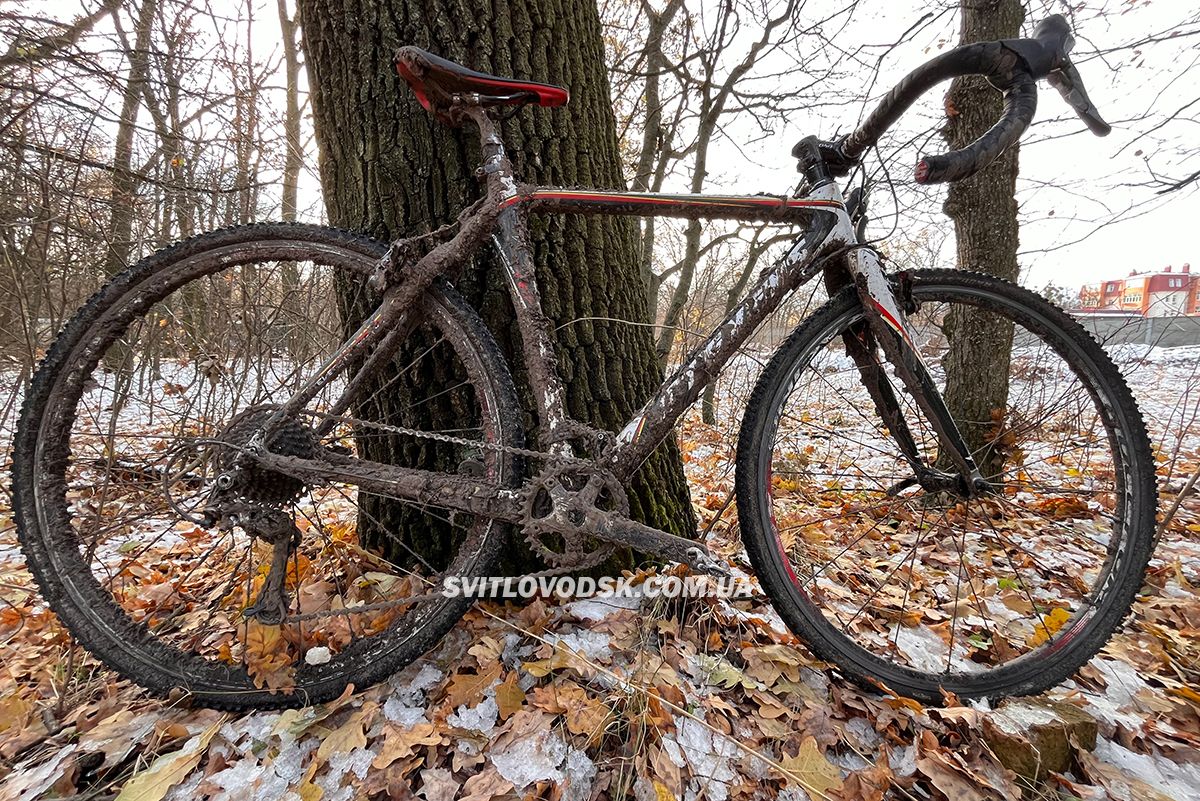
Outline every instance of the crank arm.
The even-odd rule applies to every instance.
[[[592,513],[579,529],[590,535],[611,543],[628,546],[641,551],[647,551],[665,560],[686,564],[695,571],[718,576],[729,576],[728,570],[709,555],[708,551],[702,544],[656,529],[620,515],[608,513]]]

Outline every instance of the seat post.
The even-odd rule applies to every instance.
[[[497,131],[495,123],[485,108],[477,103],[464,103],[461,107],[463,113],[474,121],[478,127],[483,160],[478,173],[487,179],[491,191],[494,181],[499,193],[499,200],[504,200],[516,195],[517,191],[512,164],[507,157],[503,143]]]

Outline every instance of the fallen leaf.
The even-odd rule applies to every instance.
[[[386,769],[393,761],[413,755],[416,747],[423,745],[437,745],[441,743],[442,735],[436,732],[436,726],[431,723],[419,723],[407,729],[402,729],[392,726],[387,729],[383,738],[383,747],[372,763],[372,767],[377,770]]]
[[[248,673],[254,681],[256,687],[289,692],[294,688],[294,661],[288,650],[287,642],[282,635],[281,625],[263,625],[256,619],[251,619],[246,626],[245,653]]]
[[[446,696],[450,702],[450,707],[457,708],[464,705],[472,707],[481,701],[485,692],[500,675],[502,668],[498,661],[490,667],[474,674],[459,673],[452,676],[447,689]]]
[[[807,792],[824,797],[829,791],[841,788],[843,783],[840,769],[829,761],[820,751],[815,738],[810,736],[803,740],[796,755],[782,760],[780,764],[788,773],[786,777],[789,782],[794,781],[801,785]]]
[[[486,770],[470,777],[462,787],[463,795],[459,801],[488,801],[507,794],[513,789],[512,783],[502,777],[494,767],[490,766]]]
[[[191,738],[182,748],[174,752],[160,756],[144,771],[135,775],[124,784],[116,801],[160,801],[172,787],[180,782],[197,767],[210,742],[225,721],[221,718],[207,729]]]
[[[299,785],[297,792],[302,801],[320,801],[325,791],[319,786],[307,780]]]
[[[460,785],[453,777],[449,770],[442,768],[429,768],[421,771],[422,786],[420,792],[427,801],[454,801],[456,795]]]
[[[316,762],[324,762],[333,754],[346,752],[366,746],[367,740],[363,728],[363,719],[367,710],[363,708],[356,711],[340,726],[328,734],[323,740],[318,748]]]
[[[1071,611],[1063,607],[1058,607],[1043,617],[1042,621],[1034,626],[1034,631],[1028,636],[1026,644],[1030,647],[1036,647],[1046,642],[1050,636],[1058,632],[1071,617]]]
[[[33,708],[33,704],[16,693],[11,693],[0,700],[0,732],[19,729],[23,727]]]
[[[495,697],[501,722],[506,720],[523,706],[527,694],[517,684],[518,675],[515,671],[510,673],[506,680],[496,687]]]
[[[990,796],[983,793],[976,782],[972,781],[962,772],[960,768],[937,751],[927,748],[923,755],[916,760],[917,769],[929,779],[932,784],[948,798],[957,801],[986,801]]]
[[[476,657],[481,667],[489,666],[499,658],[503,650],[503,643],[492,637],[483,636],[475,645],[468,649],[468,653]]]

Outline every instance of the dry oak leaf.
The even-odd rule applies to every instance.
[[[372,762],[372,767],[377,770],[385,769],[395,760],[411,756],[415,753],[415,748],[424,745],[439,745],[442,741],[442,735],[436,731],[433,723],[420,723],[406,729],[390,726],[384,731],[383,746],[379,754]]]
[[[894,775],[890,767],[886,751],[884,751],[877,763],[869,767],[853,772],[846,778],[840,793],[841,798],[851,801],[883,801],[892,783]]]
[[[256,687],[289,692],[294,688],[294,663],[279,625],[264,625],[251,618],[246,627],[245,653],[248,673],[254,681]]]
[[[576,659],[573,653],[564,647],[555,647],[549,658],[522,663],[522,667],[530,674],[538,678],[542,678],[553,672],[573,667],[578,672],[583,673],[582,663]]]
[[[462,787],[463,794],[459,801],[490,801],[499,797],[508,797],[513,789],[512,783],[501,776],[494,766],[489,766],[486,770],[471,776]]]
[[[453,779],[451,771],[441,768],[428,768],[420,772],[422,783],[420,792],[427,801],[454,801],[456,795],[459,788],[459,783]]]
[[[324,789],[308,780],[306,780],[298,786],[297,793],[303,801],[320,801],[324,793]]]
[[[563,714],[569,731],[573,734],[584,735],[594,738],[602,733],[607,723],[613,716],[612,710],[602,701],[574,682],[565,681],[547,686],[535,688],[530,699],[531,706],[553,714]]]
[[[498,660],[503,650],[503,643],[492,637],[484,636],[474,645],[468,649],[468,653],[476,657],[480,666],[489,666]]]
[[[0,699],[0,733],[10,730],[18,730],[23,728],[34,707],[33,703],[14,692]]]
[[[657,780],[652,781],[655,794],[655,801],[675,801],[676,796],[661,782]]]
[[[567,727],[572,734],[588,736],[590,740],[595,741],[604,731],[608,723],[613,717],[612,710],[600,700],[585,694],[583,698],[570,702],[566,711],[565,716]]]
[[[222,716],[208,728],[190,739],[182,748],[174,752],[160,756],[144,771],[134,776],[124,784],[116,801],[160,801],[172,787],[180,782],[197,767],[210,742],[226,719]]]
[[[459,673],[452,676],[447,688],[446,695],[451,707],[456,709],[461,706],[466,705],[471,708],[482,700],[485,692],[500,675],[502,668],[498,661],[489,667],[474,674]]]
[[[495,698],[501,722],[506,720],[523,706],[526,699],[526,692],[520,688],[517,682],[518,678],[517,671],[512,671],[505,680],[496,687]]]
[[[656,794],[660,786],[664,787],[672,799],[682,796],[683,780],[680,767],[675,764],[664,750],[656,746],[650,746],[650,766],[653,771]]]
[[[316,763],[323,763],[333,754],[346,752],[366,746],[367,740],[364,730],[364,717],[368,709],[365,707],[356,711],[343,724],[326,735],[318,748],[316,759]]]
[[[916,760],[916,766],[919,772],[925,775],[936,788],[948,798],[957,801],[990,801],[997,797],[993,794],[985,792],[985,788],[963,772],[961,768],[936,750],[924,749],[923,755]]]
[[[774,644],[760,647],[742,649],[742,656],[747,664],[745,671],[746,675],[761,682],[769,688],[783,675],[791,682],[798,682],[800,678],[800,667],[807,663],[795,648]]]
[[[835,765],[829,762],[819,749],[815,738],[810,736],[803,740],[796,755],[784,758],[780,763],[787,772],[788,783],[796,782],[806,791],[819,797],[828,797],[828,791],[841,789],[843,782],[840,769]]]

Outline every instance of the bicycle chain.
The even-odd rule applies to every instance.
[[[325,413],[311,410],[304,410],[300,414],[368,427],[395,434],[422,438],[444,443],[483,449],[547,461],[584,466],[595,466],[591,460],[512,446],[457,437],[451,435],[425,431]]]

